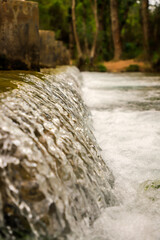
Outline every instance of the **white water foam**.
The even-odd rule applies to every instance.
[[[120,202],[119,206],[107,208],[98,220],[96,221],[92,230],[89,234],[88,239],[93,240],[160,240],[160,123],[160,76],[137,74],[121,74],[99,73],[83,73],[83,80],[84,84],[83,89],[84,100],[91,110],[96,137],[99,144],[102,149],[102,155],[106,163],[112,171],[115,177],[115,193]]]

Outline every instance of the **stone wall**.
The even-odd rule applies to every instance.
[[[62,41],[56,41],[55,39],[55,35],[53,31],[49,31],[41,30],[39,31],[40,35],[40,67],[51,68],[52,68],[58,65],[68,65],[70,62],[70,57],[69,52],[65,46],[64,45]]]
[[[39,21],[38,4],[33,2],[17,1],[13,1],[0,1],[0,69],[23,69],[38,70],[39,68]]]

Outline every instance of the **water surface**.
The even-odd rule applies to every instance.
[[[93,228],[89,234],[88,240],[159,240],[160,238],[160,145],[160,76],[151,74],[133,73],[126,74],[96,73],[88,73],[86,72],[82,74],[84,83],[83,90],[84,99],[91,110],[93,118],[93,123],[97,140],[102,149],[102,155],[106,163],[112,171],[115,178],[115,193],[119,201],[119,205],[107,208],[101,216],[95,223]]]

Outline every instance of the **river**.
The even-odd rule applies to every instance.
[[[82,73],[82,79],[79,70],[73,67],[57,69],[50,73],[42,73],[15,71],[0,72],[0,200],[0,239],[7,240],[16,240],[20,239],[37,240],[55,239],[60,240],[160,240],[160,167],[159,163],[160,153],[160,76],[156,75],[136,73],[132,74],[90,73]],[[100,152],[99,145],[103,151]]]
[[[106,163],[111,170],[115,178],[115,184],[114,191],[119,203],[115,206],[109,207],[105,210],[99,219],[95,223],[88,235],[89,240],[160,240],[160,144],[160,76],[151,74],[133,73],[121,73],[117,74],[107,73],[93,73],[83,72],[83,98],[91,111],[95,135],[102,150],[102,155]]]

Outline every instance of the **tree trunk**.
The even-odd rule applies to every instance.
[[[78,55],[78,58],[81,62],[82,57],[82,53],[79,40],[76,27],[76,21],[75,6],[75,0],[72,0],[72,20],[73,28],[74,36],[76,44],[77,51]]]
[[[110,0],[111,17],[112,28],[112,32],[114,47],[114,60],[119,60],[121,58],[122,52],[122,47],[120,33],[119,19],[118,14],[118,1],[116,0]]]
[[[74,40],[73,31],[73,27],[72,23],[70,23],[69,28],[69,52],[70,50],[71,60],[73,58],[74,54]]]
[[[89,48],[87,36],[86,25],[85,21],[86,22],[85,16],[83,16],[83,24],[84,38],[84,51],[85,53],[84,54],[86,59],[89,55]]]
[[[97,9],[97,0],[94,0],[94,2],[92,6],[94,16],[96,29],[95,30],[93,42],[90,54],[91,63],[92,62],[95,56],[96,47],[98,34],[99,26],[98,18]]]
[[[148,0],[141,0],[141,5],[142,19],[143,35],[143,43],[144,55],[144,59],[149,60],[150,51],[149,42],[149,24],[148,9]]]

